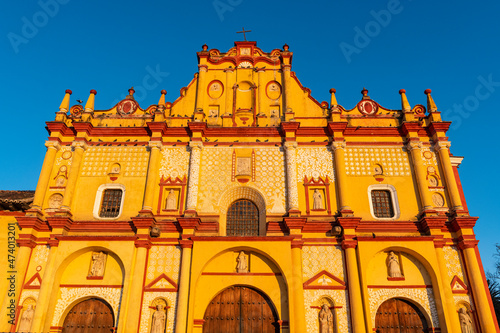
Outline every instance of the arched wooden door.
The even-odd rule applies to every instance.
[[[376,313],[375,324],[376,332],[381,333],[414,333],[427,332],[428,326],[425,318],[417,306],[406,300],[394,298],[386,301],[380,306]]]
[[[273,305],[270,301],[267,296],[258,291],[248,287],[242,286],[233,286],[224,290],[215,297],[210,303],[205,312],[203,330],[204,333],[253,333],[257,332],[262,333],[279,333],[278,318]]]
[[[69,312],[64,321],[62,333],[108,333],[113,332],[114,322],[113,310],[111,308],[105,301],[97,298],[91,298],[76,304]]]

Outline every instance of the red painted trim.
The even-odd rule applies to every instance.
[[[163,291],[174,292],[178,291],[178,286],[176,282],[165,274],[166,273],[163,273],[160,275],[152,281],[147,285],[145,286],[143,291]],[[168,281],[173,287],[174,288],[155,288],[153,287],[159,280],[164,279]]]
[[[432,288],[432,285],[367,285],[367,288],[380,289],[408,289],[413,288],[411,289],[419,288],[424,289],[428,288]]]
[[[76,232],[87,232],[98,233],[107,232],[105,233],[114,232],[135,232],[133,224],[129,221],[77,221],[72,224],[69,231]]]
[[[89,280],[103,280],[104,278],[104,276],[87,276],[86,279]]]
[[[390,281],[405,281],[405,277],[387,277],[387,280]]]
[[[376,231],[383,232],[389,231],[400,232],[418,232],[419,230],[418,225],[419,227],[419,221],[369,221],[361,220],[356,230],[360,232],[378,232]]]
[[[282,274],[281,272],[275,273],[238,273],[234,272],[230,273],[218,272],[202,272],[201,276],[202,275],[215,276],[282,276]]]
[[[342,280],[331,273],[327,272],[326,270],[322,270],[322,271],[318,273],[303,283],[303,289],[340,289],[345,290],[346,288],[346,283]],[[312,283],[318,279],[321,275],[325,275],[329,277],[335,281],[341,285],[333,286],[323,286],[311,285]]]
[[[453,294],[467,294],[468,292],[468,288],[462,280],[456,275],[455,275],[452,280],[450,284],[451,289]],[[453,286],[457,283],[464,289],[462,290],[454,290]]]
[[[312,178],[312,176],[309,180],[306,175],[304,178],[304,182],[303,184],[305,188],[306,206],[306,213],[309,214],[311,210],[316,211],[325,211],[325,209],[321,210],[315,210],[310,208],[309,201],[309,187],[315,186],[316,187],[324,187],[325,189],[326,198],[325,199],[327,203],[327,208],[326,210],[329,216],[331,214],[331,210],[330,195],[329,186],[330,184],[328,176],[324,179],[320,176],[317,181]]]
[[[250,242],[255,241],[274,242],[281,241],[286,242],[290,242],[296,237],[290,236],[251,236],[247,237],[229,236],[193,236],[189,238],[194,241],[223,242]]]
[[[456,181],[463,208],[467,213],[468,211],[468,209],[464,193],[461,181],[458,170],[458,166],[453,166],[454,177]]]
[[[23,289],[40,289],[42,282],[41,276],[40,276],[39,272],[38,272],[31,277],[24,285]],[[34,280],[38,280],[40,284],[39,286],[32,286],[30,285]]]
[[[114,285],[94,284],[96,285],[90,284],[60,284],[59,287],[64,288],[88,288],[97,287],[116,288],[123,288],[123,285]]]
[[[24,217],[25,215],[25,213],[23,212],[18,212],[4,211],[0,211],[0,216],[9,216]]]
[[[407,242],[416,242],[427,241],[432,242],[434,237],[430,236],[376,236],[375,238],[370,236],[358,236],[357,239],[359,241],[389,241],[396,242],[400,241]]]
[[[133,241],[137,240],[137,236],[70,236],[58,235],[57,238],[60,241],[122,241],[120,242],[127,241]]]

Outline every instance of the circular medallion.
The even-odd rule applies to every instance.
[[[431,176],[428,181],[430,186],[434,187],[438,186],[438,181],[435,177]]]
[[[70,110],[71,115],[75,117],[80,117],[83,111],[83,107],[80,105],[75,105],[71,107]]]
[[[123,100],[117,105],[117,109],[120,114],[125,115],[131,114],[135,112],[136,111],[138,107],[137,102],[133,101],[135,100],[126,99],[124,100]]]
[[[314,179],[318,179],[320,175],[318,171],[314,171],[312,172],[312,176]]]
[[[61,172],[65,172],[67,170],[67,166],[66,165],[62,165],[59,170]]]
[[[436,208],[437,207],[443,207],[444,205],[444,199],[440,194],[436,193],[435,192],[432,196],[432,200]]]
[[[380,165],[376,165],[373,167],[373,171],[375,175],[381,175],[383,174],[383,170],[381,166]]]
[[[41,266],[37,266],[36,269],[37,273],[38,272],[42,270],[42,267]]]
[[[432,153],[429,151],[425,151],[423,154],[423,156],[427,159],[431,159],[432,157]]]
[[[363,100],[359,102],[357,106],[359,111],[363,114],[366,115],[372,115],[376,114],[378,110],[378,106],[374,101],[370,100]]]
[[[72,152],[68,150],[69,151],[65,151],[62,155],[62,158],[66,160],[69,160],[67,159],[71,158],[72,154]]]
[[[224,89],[223,86],[222,82],[215,80],[216,81],[212,81],[208,86],[208,93],[211,98],[215,99],[219,98],[222,94]]]
[[[274,81],[272,81],[267,84],[266,93],[268,97],[269,98],[274,100],[278,99],[281,95],[281,86],[278,82]]]
[[[434,166],[429,166],[427,169],[429,173],[435,173],[435,171],[436,171]]]
[[[49,198],[49,202],[48,203],[50,208],[56,209],[61,207],[63,201],[63,197],[61,194],[57,193],[55,194],[54,194]]]

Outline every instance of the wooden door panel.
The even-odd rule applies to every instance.
[[[203,333],[253,333],[257,332],[270,333],[275,333],[279,331],[276,328],[278,319],[272,307],[272,303],[262,294],[251,288],[240,286],[233,286],[221,292],[209,303],[204,316],[205,321],[203,328]]]
[[[113,331],[114,321],[113,312],[109,305],[97,298],[93,298],[81,302],[75,305],[69,312],[65,319],[63,326],[63,333],[109,333]]]
[[[383,333],[417,333],[426,332],[428,327],[425,318],[415,305],[408,301],[400,299],[389,299],[380,306],[376,313],[375,328],[376,332]]]

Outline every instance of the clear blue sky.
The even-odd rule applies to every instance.
[[[288,43],[294,54],[292,69],[316,99],[329,101],[329,88],[336,87],[339,104],[351,109],[361,97],[360,90],[364,85],[372,98],[387,108],[400,108],[399,89],[405,88],[411,105],[425,104],[424,89],[429,88],[444,118],[455,122],[449,133],[452,154],[466,157],[459,170],[471,214],[480,218],[475,229],[486,269],[493,270],[494,244],[500,239],[497,214],[499,177],[498,166],[498,116],[500,101],[500,70],[499,65],[500,37],[500,2],[491,0],[478,2],[460,1],[449,2],[404,0],[398,1],[263,1],[259,0],[173,1],[110,1],[44,0],[6,3],[0,15],[0,89],[2,122],[0,154],[0,190],[34,190],[45,152],[44,142],[48,136],[43,123],[53,119],[66,89],[73,90],[72,105],[78,99],[87,100],[90,89],[97,89],[96,109],[108,109],[132,87],[144,87],[143,81],[150,71],[159,71],[156,88],[144,90],[139,99],[142,107],[157,103],[162,88],[168,91],[167,99],[173,102],[179,95],[179,89],[189,83],[197,69],[196,52],[205,43],[224,52],[242,37],[235,33],[243,27],[252,30],[247,39],[255,41],[266,52]]]

